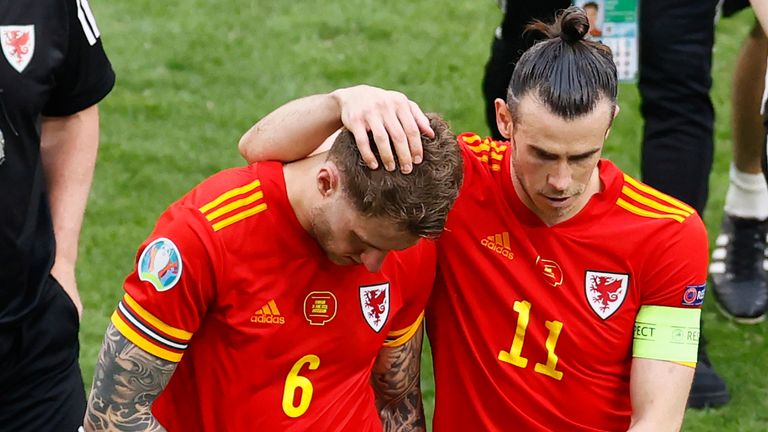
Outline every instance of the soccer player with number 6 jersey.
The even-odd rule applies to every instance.
[[[173,205],[161,216],[152,234],[141,247],[134,272],[125,280],[125,293],[111,319],[100,355],[86,416],[87,430],[216,431],[380,431],[382,424],[370,383],[373,368],[385,375],[393,363],[418,364],[423,312],[434,278],[434,245],[429,239],[440,235],[462,180],[462,160],[456,139],[441,118],[416,112],[431,137],[423,136],[424,161],[409,174],[369,170],[362,161],[351,132],[343,129],[328,153],[293,163],[264,162],[220,172],[202,183]],[[333,109],[344,90],[292,102],[288,108],[317,103],[324,105],[321,116],[340,117]],[[331,132],[305,137],[317,145]],[[255,140],[281,138],[256,132]],[[270,115],[261,126],[270,131]]]

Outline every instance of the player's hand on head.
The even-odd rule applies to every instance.
[[[432,138],[434,134],[429,124],[429,120],[416,103],[410,100],[402,93],[364,85],[336,90],[333,94],[339,103],[342,123],[354,136],[363,159],[372,170],[378,167],[378,162],[370,145],[375,144],[385,169],[391,171],[395,169],[395,154],[400,164],[401,171],[406,174],[412,170],[412,164],[421,162],[423,155],[421,140],[422,133]],[[368,137],[369,130],[376,142],[370,143]]]

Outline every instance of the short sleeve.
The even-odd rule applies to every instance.
[[[509,142],[500,141],[496,141],[489,137],[483,138],[476,134],[472,133],[462,133],[457,138],[463,153],[465,164],[465,171],[476,170],[481,170],[491,172],[499,172],[503,170],[503,161],[504,155],[509,146]]]
[[[700,308],[704,300],[706,285],[708,258],[708,240],[706,230],[703,223],[697,214],[693,214],[680,224],[672,221],[669,226],[680,229],[669,230],[670,234],[665,236],[663,231],[657,237],[659,241],[649,242],[655,249],[646,251],[648,257],[643,269],[644,277],[639,281],[642,305],[648,305],[692,308]]]
[[[66,6],[68,25],[68,42],[63,61],[55,71],[54,76],[55,85],[49,99],[42,112],[44,116],[66,116],[76,113],[97,103],[110,92],[115,82],[115,75],[102,45],[99,27],[87,0],[66,0]]]
[[[125,294],[112,317],[112,322],[121,334],[146,351],[166,360],[179,362],[192,336],[198,329],[215,295],[216,283],[214,264],[217,247],[210,233],[210,228],[201,220],[198,212],[182,206],[174,205],[161,216],[153,232],[140,248],[137,255],[134,271],[126,278],[124,286]]]
[[[402,306],[393,317],[392,323],[386,339],[384,345],[390,347],[400,346],[411,339],[423,321],[424,311],[435,281],[436,267],[436,250],[434,241],[422,239],[417,245],[407,250],[398,253],[399,266],[394,272],[397,282],[401,288],[402,298]]]

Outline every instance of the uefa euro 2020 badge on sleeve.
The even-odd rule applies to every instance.
[[[169,290],[175,286],[180,279],[182,272],[182,261],[180,252],[176,245],[168,238],[158,238],[146,246],[138,261],[138,276],[141,281],[145,281],[151,283],[158,292],[163,292]]]

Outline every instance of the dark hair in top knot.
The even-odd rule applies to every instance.
[[[590,27],[586,13],[583,9],[576,7],[571,7],[566,9],[555,22],[555,25],[559,24],[560,28],[560,37],[567,42],[571,43],[582,40],[588,32]]]
[[[566,42],[572,44],[582,40],[589,33],[589,22],[585,12],[581,7],[572,6],[564,10],[558,11],[554,22],[550,24],[535,20],[527,26],[526,32],[540,33],[544,35],[549,39],[555,38],[559,38]]]
[[[566,119],[570,120],[591,112],[599,100],[605,98],[615,106],[617,95],[617,71],[610,48],[597,41],[585,39],[589,29],[588,19],[583,9],[573,6],[559,12],[551,25],[536,20],[527,27],[527,31],[543,34],[546,38],[536,44],[522,55],[516,66],[508,88],[507,103],[514,120],[519,121],[516,114],[519,101],[530,91],[554,113]]]

